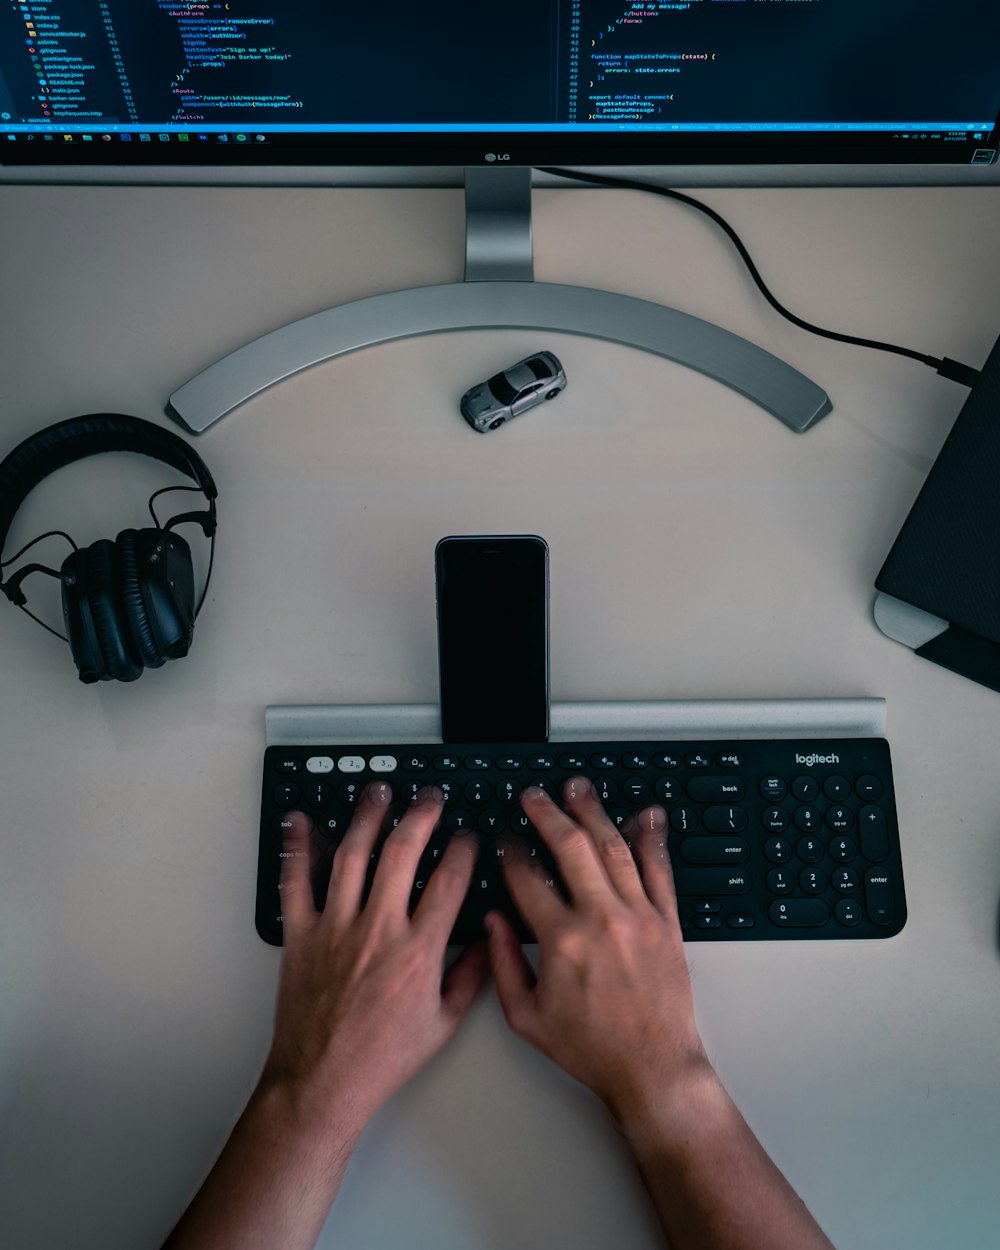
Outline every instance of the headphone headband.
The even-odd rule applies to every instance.
[[[114,451],[129,451],[148,456],[167,464],[195,480],[208,499],[213,518],[217,489],[208,468],[190,445],[174,433],[145,420],[121,414],[91,414],[78,418],[56,423],[25,439],[0,464],[0,555],[3,550],[14,517],[29,493],[55,470],[91,455]]]

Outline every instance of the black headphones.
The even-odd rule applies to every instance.
[[[21,581],[35,571],[60,579],[64,620],[73,657],[82,682],[137,680],[144,668],[156,668],[189,652],[195,619],[207,594],[208,580],[196,609],[194,605],[194,575],[190,548],[184,539],[170,530],[185,521],[198,524],[214,546],[217,490],[209,469],[182,438],[145,420],[117,414],[94,414],[52,425],[23,441],[0,464],[0,557],[16,513],[31,490],[57,469],[94,454],[115,451],[135,452],[162,461],[196,481],[197,487],[171,486],[154,493],[148,504],[155,528],[122,530],[114,541],[103,539],[81,549],[63,531],[49,531],[0,564],[1,568],[19,558],[33,543],[58,532],[74,546],[58,571],[39,564],[28,564],[0,585],[9,600],[27,612]],[[151,504],[158,494],[174,490],[198,490],[208,498],[208,510],[178,514],[161,526]]]

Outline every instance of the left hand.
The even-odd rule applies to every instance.
[[[472,839],[453,839],[434,870],[411,917],[407,907],[421,855],[442,814],[442,797],[435,789],[419,795],[383,843],[368,901],[362,905],[367,868],[389,810],[390,789],[378,782],[367,790],[334,857],[325,910],[317,912],[310,883],[308,819],[296,812],[281,880],[284,948],[273,1042],[261,1083],[276,1084],[291,1095],[301,1114],[318,1128],[336,1112],[340,1128],[358,1134],[372,1114],[401,1087],[455,1034],[489,971],[484,944],[471,947],[444,973],[445,948],[472,875],[477,849]]]

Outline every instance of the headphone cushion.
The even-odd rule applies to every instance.
[[[115,554],[117,561],[121,614],[142,663],[145,667],[158,668],[166,662],[159,650],[147,612],[140,578],[136,548],[137,531],[124,529],[117,537],[115,544]]]
[[[105,539],[96,542],[86,549],[85,568],[85,584],[82,589],[85,601],[84,610],[89,612],[94,633],[107,676],[101,676],[101,680],[112,679],[129,682],[135,680],[141,675],[143,665],[117,608],[117,578],[114,566],[114,543]]]

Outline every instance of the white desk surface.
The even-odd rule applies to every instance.
[[[299,375],[226,418],[197,441],[220,486],[216,572],[190,657],[125,685],[80,685],[66,647],[9,607],[0,608],[0,1207],[8,1250],[138,1250],[157,1246],[212,1162],[255,1079],[268,1043],[279,952],[260,943],[252,926],[264,705],[273,702],[429,701],[437,696],[432,547],[445,532],[541,532],[552,548],[552,688],[555,699],[873,695],[887,697],[910,922],[889,942],[704,944],[689,947],[701,1028],[720,1072],[753,1127],[841,1249],[986,1250],[997,1245],[1000,1099],[1000,836],[1000,696],[921,660],[877,632],[871,618],[872,582],[966,394],[919,364],[814,338],[782,322],[759,298],[725,238],[693,211],[634,193],[576,189],[535,193],[536,276],[640,295],[716,321],[786,358],[829,390],[835,411],[800,437],[728,389],[681,367],[624,347],[556,334],[463,331],[370,349]],[[0,385],[3,449],[59,418],[104,409],[160,420],[167,394],[225,351],[293,318],[357,296],[462,277],[462,196],[454,190],[45,189],[0,187]],[[490,993],[450,1050],[384,1111],[363,1138],[320,1246],[372,1250],[537,1250],[659,1246],[651,1210],[607,1118],[591,1098],[508,1032]],[[781,299],[820,323],[981,364],[1000,329],[999,188],[988,189],[712,190],[705,198],[733,219]],[[16,544],[61,523],[83,544],[143,521],[147,493],[175,477],[149,460],[108,456],[66,469],[34,493],[10,536]],[[571,382],[564,398],[486,438],[466,428],[455,405],[468,385],[542,345],[562,356]],[[61,560],[58,539],[33,554]]]

